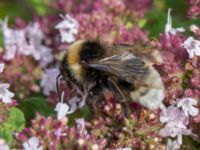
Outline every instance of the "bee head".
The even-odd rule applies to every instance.
[[[99,42],[97,41],[89,41],[81,40],[79,41],[78,41],[69,46],[68,51],[62,62],[61,67],[61,69],[60,69],[62,74],[67,74],[64,76],[69,76],[73,77],[76,81],[80,81],[83,80],[83,77],[86,72],[86,69],[85,64],[98,60],[102,58],[105,52],[104,46]],[[66,73],[64,72],[68,72],[69,73]]]

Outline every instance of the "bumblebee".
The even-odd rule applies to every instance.
[[[106,89],[111,91],[116,100],[126,104],[127,102],[134,101],[149,109],[157,109],[161,104],[164,98],[164,88],[162,80],[158,72],[154,69],[153,65],[154,59],[153,52],[147,47],[143,47],[136,45],[107,45],[95,40],[92,41],[88,40],[80,40],[70,45],[66,54],[62,60],[60,66],[60,70],[61,74],[66,81],[69,86],[82,96],[83,101],[89,104],[96,100],[101,100],[104,95],[103,93]]]

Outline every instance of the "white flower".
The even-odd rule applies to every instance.
[[[10,92],[8,89],[10,85],[6,83],[0,83],[0,100],[2,100],[2,102],[6,103],[10,103],[12,100],[13,95],[14,97],[14,93]],[[4,64],[2,63],[0,63],[0,73],[2,73],[4,69]]]
[[[177,106],[182,108],[182,109],[186,116],[192,115],[190,116],[196,116],[199,112],[199,110],[195,107],[193,107],[197,105],[197,101],[194,99],[189,97],[185,97],[185,98],[180,99],[178,102]]]
[[[50,49],[50,48],[46,46],[41,45],[37,48],[41,50],[38,52],[40,56],[40,61],[39,59],[40,65],[40,66],[44,67],[48,64],[52,62],[54,57],[53,57],[52,53],[52,49]]]
[[[64,92],[62,92],[61,101],[62,102],[57,103],[55,110],[57,113],[57,119],[60,120],[67,117],[65,116],[68,114],[74,113],[73,112],[77,109],[77,105],[74,105],[76,104],[74,100],[73,102],[75,103],[73,104],[71,102],[70,106],[62,101],[64,101]]]
[[[163,137],[168,137],[168,136],[172,137],[176,137],[176,136],[184,134],[185,135],[190,135],[191,133],[192,132],[188,129],[187,128],[183,123],[179,122],[169,122],[171,123],[167,123],[164,128],[162,128],[159,132],[159,134]]]
[[[132,148],[128,147],[124,148],[118,148],[115,150],[132,150]]]
[[[7,144],[4,144],[0,145],[0,150],[9,150],[9,148]]]
[[[2,73],[4,69],[5,65],[2,63],[0,63],[0,73]]]
[[[60,120],[64,118],[65,118],[65,117],[68,113],[70,108],[69,107],[67,104],[60,102],[58,103],[57,104],[55,110],[56,112],[57,110],[57,119]]]
[[[54,132],[54,134],[58,139],[63,136],[64,136],[68,135],[66,133],[62,133],[62,128],[57,128]]]
[[[4,21],[0,21],[0,26],[3,32],[4,39],[4,43],[6,51],[3,57],[4,59],[9,60],[13,59],[16,54],[17,45],[16,44],[15,31],[9,28],[7,24],[8,24],[8,17],[7,19],[6,17]]]
[[[49,53],[49,50],[51,53],[51,49],[43,45],[42,44],[42,40],[44,39],[44,35],[40,28],[39,24],[37,23],[30,23],[26,28],[26,35],[28,39],[29,45],[30,43],[31,49],[30,53],[34,58],[35,60],[39,60],[41,59],[44,54],[45,56],[45,52]],[[49,49],[47,50],[42,50],[44,49]],[[23,53],[24,49],[22,52]]]
[[[87,130],[85,128],[85,120],[82,118],[78,118],[80,119],[76,119],[76,123],[78,128],[79,128],[80,131],[79,132],[83,135],[87,135]]]
[[[185,40],[183,45],[184,47],[187,51],[189,55],[189,58],[193,58],[195,56],[200,56],[200,41],[193,38],[194,37],[190,37]]]
[[[41,30],[39,24],[35,22],[34,23],[30,23],[25,29],[12,29],[8,27],[8,18],[4,19],[6,20],[0,22],[1,28],[3,32],[4,38],[5,52],[3,58],[6,60],[10,60],[14,58],[16,56],[14,55],[19,55],[19,54],[32,56],[35,60],[40,61],[40,65],[41,63],[43,68],[45,66],[53,60],[53,56],[51,52],[52,51],[50,48],[43,45],[42,44],[42,40],[44,39],[44,35]],[[46,58],[44,62],[44,57]],[[47,58],[48,60],[48,61],[46,60]]]
[[[188,116],[184,116],[186,115],[178,108],[173,105],[170,106],[165,109],[162,109],[162,111],[160,115],[160,121],[163,123],[173,123],[178,124],[180,123],[186,125],[188,124]]]
[[[81,108],[83,106],[82,103],[81,99],[80,98],[75,96],[76,97],[74,97],[69,100],[69,104],[71,107],[72,112],[75,112],[77,108]]]
[[[33,47],[31,47],[30,56],[31,54],[34,58],[36,60],[40,61],[40,65],[43,67],[44,67],[48,64],[53,61],[52,49],[44,45],[42,45],[42,40],[44,39],[44,35],[40,28],[39,24],[37,23],[31,23],[33,24],[29,24],[26,29],[26,33],[29,40],[29,44]]]
[[[168,136],[175,137],[184,134],[184,135],[188,135],[192,133],[191,132],[189,129],[187,129],[186,125],[188,125],[188,121],[189,117],[184,114],[181,110],[173,105],[172,105],[165,109],[162,109],[162,111],[160,115],[160,120],[162,123],[166,123],[165,127],[161,129],[159,133],[162,137],[166,137]]]
[[[78,118],[80,119],[76,119],[76,123],[79,129],[80,128],[85,127],[85,123],[84,118]]]
[[[168,10],[167,24],[165,26],[165,32],[166,34],[170,33],[174,35],[178,32],[183,32],[186,30],[182,27],[178,28],[172,28],[172,22],[171,11],[172,9],[171,8],[169,9]]]
[[[30,55],[31,55],[32,51],[34,50],[34,46],[29,43],[30,42],[26,40],[30,40],[30,38],[26,36],[27,34],[25,29],[21,29],[23,30],[13,30],[13,32],[15,39],[14,43],[12,43],[13,47],[15,44],[16,48],[15,46],[16,49],[15,50],[16,54],[14,56],[17,54]],[[6,46],[6,55],[7,53],[6,57],[8,55],[9,51],[9,50]]]
[[[181,145],[178,140],[173,140],[173,141],[169,138],[168,137],[166,148],[166,150],[175,150],[179,149]]]
[[[24,150],[43,150],[43,148],[44,147],[40,146],[40,142],[38,138],[36,137],[31,137],[28,141],[23,143],[23,146]]]
[[[91,149],[94,150],[99,150],[99,145],[97,144],[92,144]]]
[[[74,41],[75,41],[75,39],[74,34],[75,36],[78,32],[78,23],[75,19],[68,15],[64,16],[60,16],[63,18],[63,21],[62,21],[55,26],[56,29],[58,29],[61,35],[61,42],[66,42],[70,43]]]
[[[36,47],[41,45],[42,41],[44,38],[45,37],[38,23],[34,22],[35,23],[30,23],[26,28],[27,36],[29,39],[30,46],[31,45],[37,46]]]
[[[190,26],[190,30],[194,33],[197,33],[199,31],[199,27],[193,24],[193,25]]]
[[[56,77],[58,76],[59,72],[60,71],[56,68],[50,68],[52,69],[47,69],[43,74],[42,76],[41,83],[40,83],[43,88],[43,93],[47,96],[49,95],[51,91],[56,91]]]
[[[5,143],[5,140],[0,138],[0,150],[9,150],[9,146]]]
[[[12,100],[13,95],[14,97],[14,93],[10,92],[8,89],[10,85],[6,83],[1,83],[0,86],[0,99],[5,103],[10,103]]]
[[[16,30],[9,28],[7,24],[8,24],[8,18],[4,18],[6,19],[3,21],[1,21],[1,27],[3,32],[4,40],[5,50],[6,50],[4,55],[3,58],[7,60],[10,60],[14,58],[16,54],[23,50],[24,49],[27,54],[27,51],[29,51],[29,45],[27,45],[25,36],[25,30],[17,30],[16,28]]]

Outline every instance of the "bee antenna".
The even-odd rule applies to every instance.
[[[61,73],[57,75],[56,79],[56,83],[57,93],[59,97],[59,100],[61,100],[61,95],[59,87],[59,79],[62,74]]]

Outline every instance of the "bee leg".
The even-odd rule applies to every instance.
[[[100,91],[97,91],[91,92],[86,101],[86,103],[89,107],[90,111],[91,109],[92,114],[97,115],[102,114],[103,112],[101,108],[102,108],[102,101],[106,100],[105,99],[105,96],[101,93],[101,89]]]
[[[109,83],[108,81],[110,87],[111,87],[113,94],[117,94],[115,93],[116,89],[119,93],[122,99],[121,101],[124,101],[125,103],[126,99],[123,93],[117,84],[113,79],[109,78],[108,79]],[[115,91],[114,89],[115,87]],[[113,87],[114,87],[114,88],[113,89]]]
[[[83,86],[82,100],[87,104],[88,107],[89,105],[89,109],[90,109],[92,113],[95,113],[97,109],[96,105],[97,97],[96,95],[95,97],[96,93],[94,96],[94,94],[91,90],[95,89],[96,82],[91,82],[93,83],[89,83]]]
[[[128,104],[128,100],[126,98],[124,94],[120,88],[114,80],[110,78],[108,78],[109,83],[108,81],[111,90],[114,96],[115,94],[116,96],[116,91],[119,92],[120,96],[121,96],[122,100],[117,99],[121,104],[123,109],[124,115],[127,119],[130,115],[130,112]]]
[[[89,107],[89,108],[92,113],[92,114],[96,114],[97,112],[96,101],[96,97],[92,94],[94,93],[90,93],[86,100],[87,107],[88,105]]]
[[[123,114],[125,118],[125,119],[129,118],[130,114],[129,107],[127,102],[120,102],[122,107]]]

